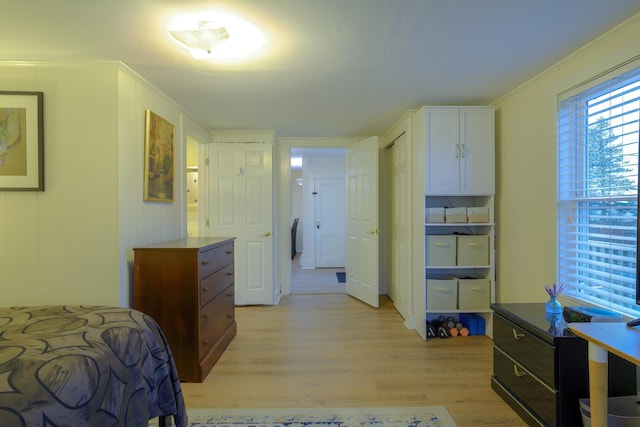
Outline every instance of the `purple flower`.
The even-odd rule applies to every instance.
[[[545,289],[549,296],[552,297],[556,297],[562,293],[565,288],[564,284],[557,285],[555,282],[551,288],[548,284],[545,284]]]

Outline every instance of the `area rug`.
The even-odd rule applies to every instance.
[[[356,408],[260,409],[187,409],[189,427],[456,427],[455,423],[445,408],[436,406],[432,407]]]
[[[336,272],[336,275],[339,283],[345,283],[346,281],[346,273],[344,272]]]

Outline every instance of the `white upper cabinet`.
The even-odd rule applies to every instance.
[[[423,107],[418,111],[414,125],[414,131],[417,138],[425,141],[425,194],[430,195],[493,195],[495,191],[494,176],[495,165],[494,154],[494,107],[471,107]]]

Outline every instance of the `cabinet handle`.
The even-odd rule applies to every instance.
[[[524,371],[519,370],[517,366],[514,363],[513,367],[514,371],[514,375],[518,377],[522,377],[526,375],[526,372]]]
[[[225,295],[228,297],[233,297],[233,294],[230,293],[230,294]]]
[[[209,265],[211,263],[207,261],[202,261],[202,263],[200,264],[207,266],[205,265]]]
[[[526,335],[522,333],[518,333],[515,329],[512,329],[513,333],[514,339],[518,340],[524,338],[525,336]]]
[[[203,292],[207,292],[211,291],[211,288],[205,287],[202,288]]]
[[[205,345],[209,345],[211,342],[208,340],[204,340],[203,343]]]
[[[230,315],[225,316],[230,319],[233,318],[233,317],[234,316]]]
[[[227,272],[226,275],[229,276],[233,276],[233,273],[231,272]]]
[[[456,159],[460,158],[460,145],[458,144],[456,144],[455,149],[455,157]]]
[[[460,157],[461,158],[465,158],[465,145],[463,144],[461,144]]]
[[[211,319],[211,315],[203,315],[203,318],[207,320]]]
[[[228,249],[225,253],[228,255],[234,254],[233,253],[233,251],[229,250]]]

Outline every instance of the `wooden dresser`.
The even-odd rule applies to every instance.
[[[142,247],[134,248],[134,309],[147,313],[157,322],[165,334],[175,360],[180,380],[188,382],[202,382],[235,335],[237,330],[234,315],[234,238],[198,237],[164,242]]]
[[[544,426],[573,427],[582,425],[578,399],[589,397],[589,380],[587,342],[571,333],[559,315],[559,323],[545,313],[545,303],[491,304],[494,314],[494,369],[491,381],[492,388],[531,426]],[[610,354],[609,367],[609,396],[635,395],[635,365]]]

